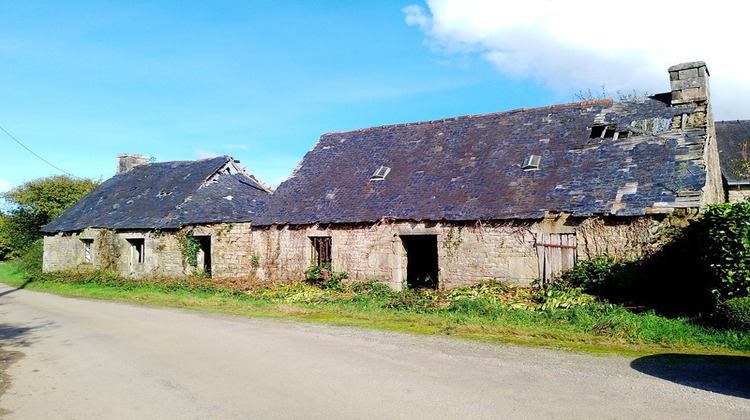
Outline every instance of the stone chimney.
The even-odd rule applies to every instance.
[[[710,100],[709,73],[705,62],[697,61],[674,65],[668,69],[671,87],[671,105],[676,108],[685,108],[683,115],[676,115],[673,120],[673,128],[692,131],[693,140],[703,141],[703,151],[702,162],[696,162],[706,169],[706,181],[701,198],[701,207],[723,202],[725,196],[723,182],[721,175],[715,129]]]
[[[672,94],[671,104],[674,106],[689,105],[697,105],[702,102],[707,102],[710,96],[709,87],[709,73],[705,62],[701,61],[696,61],[674,65],[668,69],[670,77],[671,90]]]
[[[136,154],[131,154],[127,153],[117,155],[117,174],[125,173],[129,171],[135,167],[140,165],[144,165],[149,163],[150,157],[142,155]]]

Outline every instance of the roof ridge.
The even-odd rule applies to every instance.
[[[600,99],[569,103],[551,105],[531,108],[520,108],[512,110],[481,114],[472,114],[433,120],[393,124],[389,124],[364,128],[334,132],[324,132],[322,136],[337,134],[363,132],[381,129],[426,125],[482,117],[494,116],[517,113],[524,112],[530,112],[548,109],[557,109],[567,107],[592,105],[603,104],[609,104],[615,102],[611,99]]]

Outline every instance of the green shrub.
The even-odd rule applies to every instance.
[[[727,300],[721,303],[717,306],[717,314],[721,322],[727,327],[738,330],[750,331],[750,297],[741,297]]]
[[[37,276],[42,274],[43,256],[43,240],[39,239],[32,244],[23,254],[19,259],[19,266],[30,276]]]
[[[598,255],[590,259],[581,260],[572,268],[562,273],[554,284],[559,288],[566,287],[580,287],[586,289],[594,289],[612,280],[612,271],[617,263],[614,257],[610,255],[602,254],[604,255]]]
[[[707,232],[706,261],[711,268],[715,277],[712,290],[718,302],[736,297],[750,296],[750,201],[734,203],[728,203],[709,206],[703,216],[702,222],[706,225]]]
[[[349,273],[345,271],[339,272],[335,272],[331,270],[331,263],[323,263],[325,264],[311,266],[304,272],[307,282],[313,285],[318,286],[324,289],[331,289],[343,291],[342,286],[342,281],[348,277]]]

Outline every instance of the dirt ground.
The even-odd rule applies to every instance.
[[[10,351],[0,348],[0,398],[11,385],[11,378],[6,374],[6,370],[12,365],[23,357],[23,353],[16,351]],[[0,417],[8,412],[1,407],[0,407]]]

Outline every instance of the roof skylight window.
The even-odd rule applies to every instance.
[[[525,170],[534,170],[539,169],[541,158],[541,156],[537,155],[529,155],[524,161],[522,165],[522,169]]]
[[[386,176],[387,176],[391,169],[391,168],[382,165],[371,175],[370,179],[373,180],[384,180]]]

